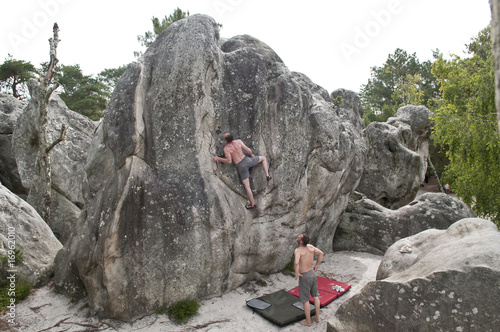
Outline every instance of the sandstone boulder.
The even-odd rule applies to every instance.
[[[57,258],[56,282],[58,289],[76,296],[84,288],[88,295],[92,311],[102,316],[133,320],[184,298],[205,298],[220,295],[258,276],[279,271],[291,260],[297,234],[306,231],[323,251],[331,251],[334,230],[352,192],[361,177],[366,147],[358,128],[360,112],[349,112],[333,104],[328,93],[304,75],[290,71],[270,47],[247,34],[222,41],[215,20],[203,15],[192,15],[173,24],[161,34],[139,62],[131,64],[117,85],[88,157],[85,201],[86,213],[77,235],[71,237]],[[257,203],[257,210],[245,210],[246,195],[234,165],[216,164],[211,158],[222,153],[224,132],[232,132],[235,137],[240,138],[256,153],[268,157],[272,179],[268,184],[260,165],[252,170],[251,183]]]
[[[15,266],[11,267],[3,261],[0,268],[5,270],[0,273],[2,276],[9,270],[14,271],[17,280],[22,279],[26,280],[36,287],[42,286],[50,281],[53,276],[54,270],[54,260],[57,253],[62,247],[61,243],[56,238],[48,226],[31,206],[0,184],[0,256],[11,256],[13,248],[19,248],[24,259]]]
[[[461,331],[497,331],[500,323],[500,315],[498,310],[500,267],[500,234],[497,228],[492,222],[477,218],[468,218],[456,222],[446,230],[428,230],[395,243],[387,252],[379,268],[379,277],[383,279],[369,283],[357,294],[344,303],[329,321],[327,331]],[[405,249],[401,252],[401,248],[412,248],[411,252]]]
[[[51,151],[52,181],[52,194],[51,217],[48,223],[54,233],[62,243],[66,241],[75,225],[84,204],[82,189],[85,172],[85,164],[90,142],[95,130],[95,123],[85,116],[69,110],[60,97],[53,93],[50,100],[48,108],[49,116],[49,137],[53,142],[58,138],[63,124],[68,128],[65,140],[60,143]],[[31,100],[22,114],[18,117],[13,136],[13,147],[19,171],[23,185],[30,190],[27,201],[36,208],[42,201],[33,188],[37,185],[38,175],[35,165],[38,151],[38,127],[39,111],[35,102]],[[31,93],[37,94],[40,87],[36,85],[29,88]]]
[[[28,194],[28,190],[23,186],[19,174],[11,142],[14,129],[17,119],[23,111],[27,104],[27,101],[22,101],[10,95],[4,94],[0,94],[0,182],[7,188],[21,197],[26,198]]]
[[[429,117],[434,115],[424,106],[408,105],[400,108],[394,118],[389,118],[387,123],[373,122],[368,125],[364,132],[369,147],[366,164],[361,181],[356,190],[364,194],[370,199],[387,208],[396,209],[409,203],[414,199],[420,186],[423,182],[427,167],[428,145],[428,139],[431,133],[431,121]]]
[[[388,209],[367,198],[364,195],[354,192],[336,230],[333,245],[334,251],[354,251],[369,252],[374,254],[383,255],[389,247],[399,240],[431,228],[440,229],[446,229],[456,221],[465,218],[476,217],[475,213],[464,203],[444,193],[425,193],[409,204],[396,210]]]

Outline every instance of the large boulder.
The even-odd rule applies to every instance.
[[[59,137],[63,124],[67,129],[66,138],[54,147],[50,153],[51,160],[52,190],[51,217],[47,222],[59,240],[63,243],[68,239],[69,235],[74,228],[84,205],[82,186],[85,176],[85,164],[88,150],[96,125],[92,120],[78,113],[69,110],[63,100],[53,93],[49,101],[48,112],[49,121],[48,128],[48,136],[51,143]],[[36,161],[38,150],[38,133],[39,109],[35,100],[39,93],[39,87],[36,82],[30,81],[30,91],[32,98],[23,113],[18,117],[13,136],[13,147],[19,171],[23,185],[30,190],[27,201],[36,208],[44,202],[35,189],[40,179],[36,167]]]
[[[385,278],[368,284],[357,294],[344,303],[328,322],[327,332],[348,331],[384,331],[497,331],[500,323],[500,313],[498,309],[500,290],[498,283],[500,276],[500,234],[496,226],[492,222],[477,218],[468,218],[456,222],[446,230],[428,230],[395,243],[387,252],[381,263],[377,278]]]
[[[414,199],[420,186],[423,182],[427,168],[428,146],[428,139],[431,133],[432,122],[430,118],[434,114],[424,106],[417,106],[410,105],[399,108],[394,117],[388,119],[387,123],[371,122],[364,131],[369,147],[366,164],[362,178],[356,190],[364,194],[370,199],[390,209],[396,209],[409,203]]]
[[[5,276],[14,273],[16,276],[16,280],[24,279],[34,286],[39,287],[49,282],[53,276],[54,270],[54,260],[57,253],[62,247],[61,243],[56,238],[46,223],[30,205],[16,195],[11,192],[0,183],[0,256],[12,256],[15,249],[20,249],[23,258],[14,266],[10,266],[10,262],[3,261],[0,265],[0,275]]]
[[[307,232],[322,250],[331,251],[334,230],[352,192],[358,183],[363,169],[365,144],[352,118],[359,116],[333,104],[327,92],[302,74],[290,72],[275,52],[259,40],[245,34],[221,42],[216,21],[204,15],[192,15],[173,24],[160,35],[139,62],[131,64],[116,86],[101,127],[94,139],[87,163],[86,217],[57,258],[56,284],[59,290],[77,296],[82,289],[86,289],[92,311],[102,316],[133,320],[182,299],[218,296],[253,278],[278,271],[289,263],[298,233]],[[234,165],[216,164],[212,159],[214,155],[222,153],[224,132],[231,132],[259,154],[268,158],[273,179],[267,183],[261,164],[253,169],[251,181],[257,204],[256,210],[245,210],[246,196]]]
[[[396,210],[388,209],[356,192],[351,197],[347,207],[336,230],[333,245],[334,251],[354,251],[369,252],[374,254],[383,255],[389,247],[399,240],[431,228],[438,229],[446,229],[455,222],[464,218],[477,217],[471,208],[457,199],[443,193],[425,193],[409,204]]]
[[[4,94],[0,94],[0,182],[11,191],[21,197],[26,198],[28,194],[28,190],[23,186],[19,174],[11,142],[14,129],[17,119],[23,111],[27,104],[27,101],[22,101],[10,95]]]

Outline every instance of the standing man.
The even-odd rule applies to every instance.
[[[249,148],[240,140],[234,140],[233,136],[229,132],[223,135],[226,145],[224,149],[225,158],[223,158],[216,156],[212,159],[216,162],[219,161],[228,164],[235,163],[238,169],[240,176],[248,197],[250,201],[250,205],[246,205],[247,210],[256,208],[256,205],[250,185],[249,178],[250,176],[249,169],[257,164],[262,163],[267,180],[268,182],[271,178],[268,171],[268,164],[265,156],[255,156],[250,148]],[[244,149],[251,157],[246,156],[243,152]]]
[[[319,293],[317,285],[317,279],[316,272],[323,258],[323,252],[309,243],[310,240],[308,236],[304,234],[300,234],[297,239],[299,246],[294,252],[295,260],[294,258],[295,280],[299,279],[299,299],[303,304],[306,317],[306,321],[302,321],[300,324],[310,327],[312,322],[311,319],[311,313],[309,299],[310,294],[314,300],[315,312],[314,321],[319,323],[319,316],[320,306]],[[317,257],[316,265],[312,268],[315,253]]]

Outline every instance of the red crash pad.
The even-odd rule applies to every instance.
[[[319,294],[320,306],[322,307],[328,304],[344,293],[351,288],[351,285],[346,283],[341,282],[331,279],[321,277],[317,277]],[[288,291],[291,294],[299,298],[299,292],[298,286]],[[309,302],[314,304],[314,299],[310,296]]]

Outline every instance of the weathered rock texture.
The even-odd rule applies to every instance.
[[[59,137],[63,123],[68,128],[65,140],[55,146],[51,152],[52,192],[51,217],[47,222],[60,241],[64,243],[75,226],[84,205],[82,186],[85,176],[85,164],[90,142],[95,130],[95,123],[88,118],[68,109],[60,97],[53,93],[48,106],[49,117],[49,136],[52,142]],[[38,172],[36,168],[36,161],[38,150],[38,132],[39,110],[34,102],[30,101],[25,110],[18,118],[14,132],[12,142],[19,171],[23,185],[30,190],[27,200],[35,209],[42,200],[33,189],[38,184]]]
[[[336,230],[333,245],[334,251],[354,251],[369,252],[374,254],[383,255],[389,247],[399,240],[431,228],[440,229],[446,229],[455,222],[464,218],[476,217],[475,213],[464,203],[452,197],[442,193],[425,193],[409,204],[396,210],[387,209],[363,195],[355,192],[351,197],[348,205]]]
[[[77,236],[72,237],[57,259],[60,265],[55,277],[58,289],[77,295],[85,287],[92,310],[102,316],[132,320],[184,298],[203,298],[220,295],[259,275],[278,271],[288,263],[293,252],[295,236],[302,232],[309,233],[319,248],[331,251],[334,229],[352,191],[358,183],[363,168],[365,144],[351,119],[359,115],[344,108],[335,106],[326,91],[301,74],[290,72],[272,49],[255,38],[244,35],[221,42],[217,25],[213,19],[202,15],[193,15],[171,25],[148,50],[140,61],[129,66],[117,85],[89,156],[87,168],[87,215]],[[259,154],[268,157],[272,179],[267,185],[261,164],[253,169],[252,181],[258,209],[245,210],[246,196],[234,165],[215,164],[212,157],[223,152],[223,132],[231,132]]]
[[[54,269],[54,260],[57,253],[62,247],[61,243],[57,240],[48,226],[31,206],[0,184],[0,244],[0,255],[7,255],[13,253],[8,250],[20,249],[22,253],[23,259],[17,266],[11,267],[4,262],[0,265],[0,269],[11,270],[16,276],[16,280],[24,279],[30,282],[35,287],[41,286],[47,283],[53,277]]]
[[[432,121],[428,118],[434,114],[425,107],[408,105],[400,108],[394,117],[388,119],[387,123],[373,122],[368,125],[364,132],[369,148],[366,164],[361,181],[356,190],[364,194],[369,198],[387,208],[396,209],[409,203],[414,199],[424,178],[427,167],[428,147],[428,139],[431,133]]]
[[[347,300],[329,321],[327,331],[331,332],[346,331],[497,331],[500,323],[498,304],[500,297],[500,234],[496,226],[489,221],[477,218],[461,219],[446,230],[428,230],[395,243],[387,252],[379,268],[379,277],[385,279],[372,282],[363,288],[360,293]],[[399,249],[411,247],[411,252],[402,253]]]
[[[11,191],[21,197],[26,198],[28,194],[28,190],[22,185],[13,151],[11,142],[14,129],[17,119],[20,115],[28,102],[19,100],[10,95],[4,94],[0,94],[0,182]]]

